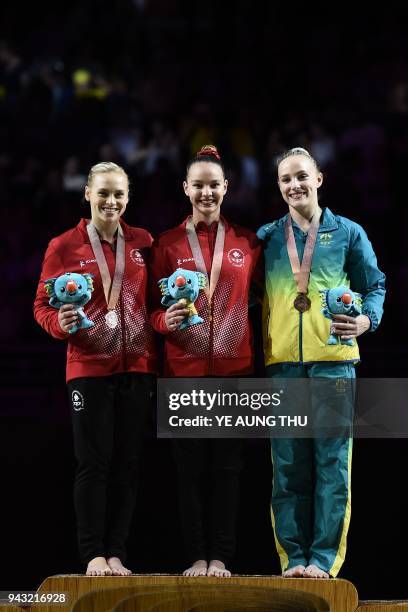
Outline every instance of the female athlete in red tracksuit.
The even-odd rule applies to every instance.
[[[192,215],[179,226],[162,234],[153,246],[151,254],[151,283],[169,276],[178,268],[200,270],[199,256],[189,240],[187,231],[195,233],[198,246],[209,282],[209,294],[201,290],[194,306],[205,322],[180,330],[179,325],[189,311],[177,303],[166,310],[160,305],[161,294],[157,286],[153,289],[155,309],[151,316],[152,325],[158,331],[166,335],[164,375],[177,377],[246,376],[253,371],[252,333],[248,315],[248,299],[252,278],[259,273],[260,245],[254,233],[246,229],[227,222],[220,214],[220,207],[228,185],[217,149],[213,146],[205,146],[188,165],[184,189],[192,204]],[[233,557],[235,545],[235,521],[238,499],[239,474],[241,469],[242,441],[238,439],[179,439],[174,441],[174,451],[178,468],[180,509],[185,542],[192,565],[183,574],[189,576],[207,575],[230,576],[225,564]],[[212,473],[212,490],[208,538],[203,523],[203,510],[199,488],[200,473],[209,468]]]
[[[77,460],[74,495],[80,555],[87,568],[87,575],[127,575],[132,573],[123,566],[126,557],[125,544],[134,507],[142,443],[147,415],[152,410],[151,399],[155,384],[156,359],[153,332],[148,319],[146,307],[147,274],[145,256],[153,240],[145,230],[128,226],[121,219],[128,201],[128,178],[124,170],[115,164],[106,161],[91,168],[84,196],[91,204],[91,222],[83,218],[76,227],[53,239],[50,243],[45,256],[34,307],[35,319],[52,337],[68,340],[66,375],[71,402],[75,453]],[[50,306],[43,282],[67,272],[93,275],[94,290],[90,302],[84,307],[87,317],[94,322],[94,327],[68,334],[78,319],[72,305],[64,305],[58,310]],[[119,250],[125,267],[117,286],[120,290],[112,304],[112,285],[107,288],[110,295],[108,309],[99,263],[94,250],[95,238],[109,271],[107,284],[116,277]],[[87,230],[91,224],[94,230],[93,240]]]

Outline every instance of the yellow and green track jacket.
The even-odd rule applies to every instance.
[[[308,293],[312,307],[303,314],[298,312],[293,305],[297,290],[288,255],[285,239],[285,223],[287,215],[278,220],[263,226],[258,230],[258,237],[264,242],[265,264],[265,294],[263,308],[264,352],[266,365],[278,363],[307,363],[325,361],[357,362],[360,358],[357,342],[352,345],[326,345],[329,334],[330,322],[322,313],[321,291],[345,284],[363,296],[362,312],[371,319],[371,332],[378,327],[382,316],[385,293],[385,275],[378,269],[376,256],[365,232],[360,225],[346,218],[333,214],[328,208],[324,208],[321,219],[311,266]],[[307,235],[292,221],[299,257],[301,262]]]

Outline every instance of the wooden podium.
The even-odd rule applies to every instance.
[[[280,577],[254,576],[236,576],[226,579],[207,577],[187,578],[182,576],[166,575],[136,575],[128,577],[91,577],[70,575],[50,577],[46,579],[39,589],[40,592],[67,592],[70,596],[70,603],[65,609],[75,612],[96,612],[97,610],[121,612],[183,612],[187,610],[217,612],[221,611],[266,610],[288,612],[336,611],[343,612],[355,612],[358,606],[358,597],[356,589],[350,582],[340,579],[331,580],[289,579]],[[56,606],[44,607],[44,612],[56,612]]]
[[[89,577],[81,575],[60,575],[47,578],[38,589],[38,593],[67,593],[67,603],[63,605],[50,605],[42,604],[24,608],[30,610],[42,612],[236,612],[251,611],[294,612],[408,612],[408,602],[359,602],[357,591],[353,584],[343,579],[318,580],[314,579],[292,579],[273,576],[233,576],[229,578],[200,577],[188,578],[182,576],[154,574],[155,575],[133,575],[129,577]],[[5,606],[4,610],[15,612],[23,608]]]

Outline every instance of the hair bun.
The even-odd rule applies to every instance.
[[[205,156],[214,157],[219,161],[221,160],[220,154],[218,152],[217,148],[213,145],[203,145],[205,146],[201,147],[200,151],[198,151],[196,156],[197,158]]]

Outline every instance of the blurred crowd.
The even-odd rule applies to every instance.
[[[9,323],[1,329],[4,341],[45,342],[31,320],[31,305],[42,258],[49,239],[73,226],[88,211],[82,194],[90,166],[101,161],[115,161],[124,167],[131,177],[131,198],[126,218],[129,223],[143,226],[155,235],[181,221],[189,210],[182,189],[186,161],[204,144],[215,143],[222,154],[230,187],[223,206],[226,217],[253,228],[286,212],[276,185],[275,157],[286,147],[303,146],[317,159],[325,175],[320,202],[337,212],[360,222],[367,230],[380,259],[380,264],[391,279],[391,301],[399,307],[407,302],[408,264],[404,261],[405,243],[403,228],[408,218],[404,183],[408,153],[408,62],[404,41],[405,33],[396,20],[389,29],[362,32],[346,19],[336,21],[330,28],[312,30],[308,44],[287,43],[287,32],[281,26],[284,18],[262,1],[256,9],[238,1],[233,16],[225,4],[129,0],[113,3],[90,0],[57,7],[22,26],[16,8],[6,1],[1,19],[8,27],[0,32],[0,186],[5,234],[1,242],[1,277],[13,299],[1,301],[0,312]]]

